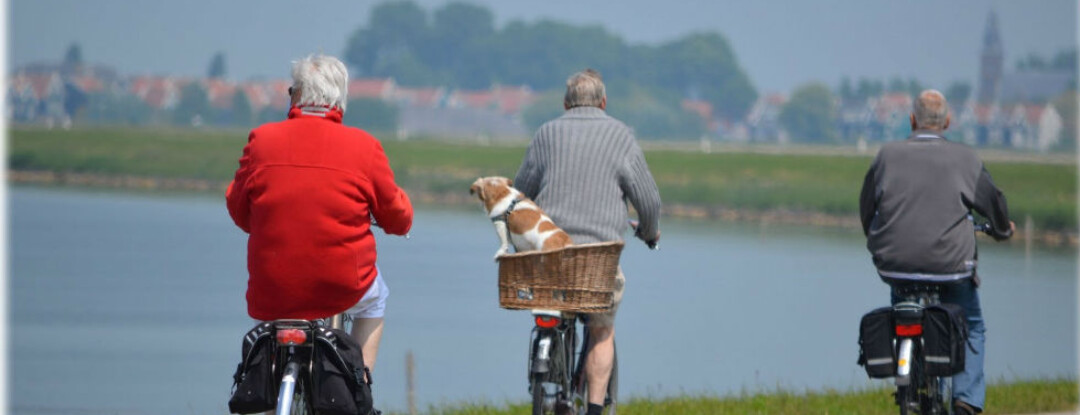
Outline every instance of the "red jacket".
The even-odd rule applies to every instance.
[[[389,234],[405,235],[411,227],[413,214],[409,197],[397,186],[382,146],[374,137],[362,130],[341,125],[342,113],[336,109],[304,111],[292,107],[287,120],[263,125],[252,130],[239,162],[240,166],[226,192],[227,207],[234,222],[248,234],[248,289],[246,295],[249,315],[258,320],[324,318],[343,311],[355,304],[373,283],[376,275],[376,249],[369,214]]]

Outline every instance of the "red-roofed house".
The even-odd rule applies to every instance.
[[[455,108],[486,109],[497,110],[497,105],[494,94],[490,91],[474,91],[456,90],[450,96],[448,100],[448,106]]]
[[[1044,105],[1032,104],[1017,104],[1009,114],[1003,133],[1004,143],[1016,148],[1025,148],[1046,151],[1058,143],[1063,126],[1063,119],[1053,106],[1049,104]]]
[[[292,82],[288,80],[273,80],[264,83],[263,88],[269,100],[269,108],[284,110],[288,109],[291,103],[290,98],[287,90],[292,86]]]
[[[221,109],[232,109],[233,98],[238,87],[230,82],[218,79],[209,79],[204,82],[204,87],[206,91],[208,100],[211,107]]]
[[[437,108],[445,105],[447,97],[446,89],[442,87],[432,88],[414,88],[398,87],[395,92],[395,96],[394,100],[401,105],[412,107]]]
[[[504,114],[511,115],[519,114],[525,107],[532,102],[534,96],[531,90],[528,86],[511,87],[497,86],[492,89],[493,98],[495,101],[496,109]]]
[[[162,77],[143,76],[132,79],[129,91],[152,108],[158,110],[166,110],[174,108],[179,103],[181,84],[186,82],[180,81],[170,78]]]
[[[378,79],[380,78],[367,78],[365,79],[358,79],[350,81],[348,85],[348,97],[350,100],[355,99],[377,99],[387,101],[393,100],[397,86],[392,78]]]
[[[707,101],[699,100],[684,99],[681,103],[682,110],[698,115],[702,119],[708,132],[717,132],[720,128],[720,122],[713,115],[713,105]]]
[[[953,121],[957,123],[955,128],[960,131],[965,142],[970,145],[984,146],[990,144],[1002,144],[1004,140],[1002,111],[997,104],[986,104],[978,103],[974,100],[970,100],[958,118]]]
[[[32,121],[42,119],[49,123],[59,121],[70,120],[64,110],[63,104],[64,98],[64,84],[58,72],[21,73],[10,79],[8,94],[10,109],[9,115],[13,120],[22,121]]]
[[[754,141],[773,142],[786,142],[788,139],[786,132],[780,127],[779,116],[781,110],[788,100],[786,96],[778,93],[773,93],[760,96],[750,109],[746,117],[746,122],[749,133],[749,139]]]

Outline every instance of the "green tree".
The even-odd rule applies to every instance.
[[[88,95],[86,109],[80,113],[80,120],[88,123],[106,125],[145,125],[151,121],[151,109],[134,95],[123,93],[99,92]]]
[[[286,116],[286,111],[283,109],[267,106],[258,111],[255,117],[255,124],[258,125],[284,120]]]
[[[220,79],[226,77],[226,64],[225,57],[223,52],[217,52],[212,58],[208,70],[207,77],[211,79]]]
[[[972,87],[970,83],[959,81],[954,81],[944,91],[947,101],[952,104],[956,108],[962,108],[967,102],[971,95]]]
[[[703,33],[689,35],[660,46],[656,52],[656,58],[665,64],[657,69],[656,85],[677,91],[681,94],[689,96],[697,95],[713,104],[716,112],[728,118],[741,118],[757,98],[757,94],[748,77],[739,65],[733,51],[725,38],[717,33]]]
[[[563,102],[564,100],[564,93],[557,90],[551,90],[541,94],[537,97],[523,110],[522,117],[527,128],[531,131],[535,131],[543,124],[563,114],[564,110]]]
[[[1064,50],[1057,53],[1052,60],[1051,67],[1058,70],[1076,71],[1078,62],[1078,52],[1077,48],[1071,48],[1073,49]]]
[[[72,75],[78,73],[82,68],[84,64],[81,50],[81,46],[77,43],[71,43],[65,53],[61,66],[61,72],[66,75]]]
[[[917,97],[925,88],[918,80],[914,78],[910,78],[907,83],[906,91],[909,95],[913,97]]]
[[[884,83],[879,80],[872,80],[864,78],[860,78],[856,91],[856,96],[861,102],[871,98],[879,96],[884,92]]]
[[[851,77],[845,76],[841,78],[841,82],[838,88],[838,93],[842,101],[846,103],[858,101],[857,100],[856,92],[852,84]]]
[[[367,26],[357,29],[346,43],[345,61],[365,76],[390,76],[400,78],[395,72],[404,66],[411,71],[410,75],[432,72],[427,68],[414,68],[423,62],[417,54],[419,46],[430,38],[426,12],[413,1],[384,2],[373,8]],[[426,79],[397,79],[400,83],[425,83]]]
[[[794,140],[816,143],[829,143],[838,141],[834,123],[836,112],[834,104],[834,97],[826,85],[818,83],[813,83],[797,88],[788,103],[784,105],[779,116],[780,123],[790,133]]]
[[[399,123],[399,110],[395,105],[376,99],[357,99],[348,101],[347,108],[343,118],[343,123],[348,125],[357,127],[369,131],[379,133],[390,133],[397,130]]]
[[[243,126],[251,126],[253,121],[254,115],[252,107],[245,91],[241,88],[237,88],[237,89],[233,96],[232,101],[231,120],[234,125]]]
[[[180,100],[173,112],[173,120],[175,124],[183,126],[191,125],[197,117],[205,121],[211,115],[211,111],[206,90],[197,82],[190,82],[181,88],[181,95]]]
[[[887,91],[891,93],[900,92],[907,92],[908,88],[908,84],[904,82],[902,78],[898,77],[894,77],[889,80],[888,84]]]
[[[495,33],[494,16],[488,9],[465,3],[451,2],[436,10],[433,16],[432,33],[431,39],[426,44],[421,53],[434,68],[441,68],[445,71],[440,77],[446,79],[446,86],[480,89],[489,87],[494,77],[492,71],[484,62],[492,53],[489,46]]]

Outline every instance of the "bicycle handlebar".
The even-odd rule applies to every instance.
[[[638,233],[639,227],[639,222],[632,219],[628,219],[627,221],[629,225],[634,231],[635,237],[638,237],[640,240],[640,234]],[[652,240],[650,241],[644,241],[647,246],[650,250],[659,250],[658,240]]]
[[[989,235],[993,235],[993,228],[991,222],[977,223],[973,215],[969,214],[967,217],[973,224],[975,232],[982,232]]]

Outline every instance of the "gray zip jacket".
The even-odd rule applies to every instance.
[[[976,246],[973,223],[967,219],[971,209],[989,219],[992,228],[991,235],[997,240],[1008,239],[1011,233],[1006,200],[973,150],[965,145],[947,141],[938,131],[916,131],[908,139],[883,145],[866,174],[860,197],[860,217],[874,263],[883,278],[936,281],[957,280],[973,276],[976,265]]]
[[[514,186],[536,202],[552,219],[555,223],[569,234],[575,244],[614,241],[621,240],[627,228],[628,202],[637,210],[640,221],[638,237],[646,241],[656,240],[659,230],[660,196],[641,149],[636,142],[631,129],[621,122],[607,115],[602,109],[594,107],[576,107],[568,110],[561,116],[541,126],[530,144],[514,181]]]

